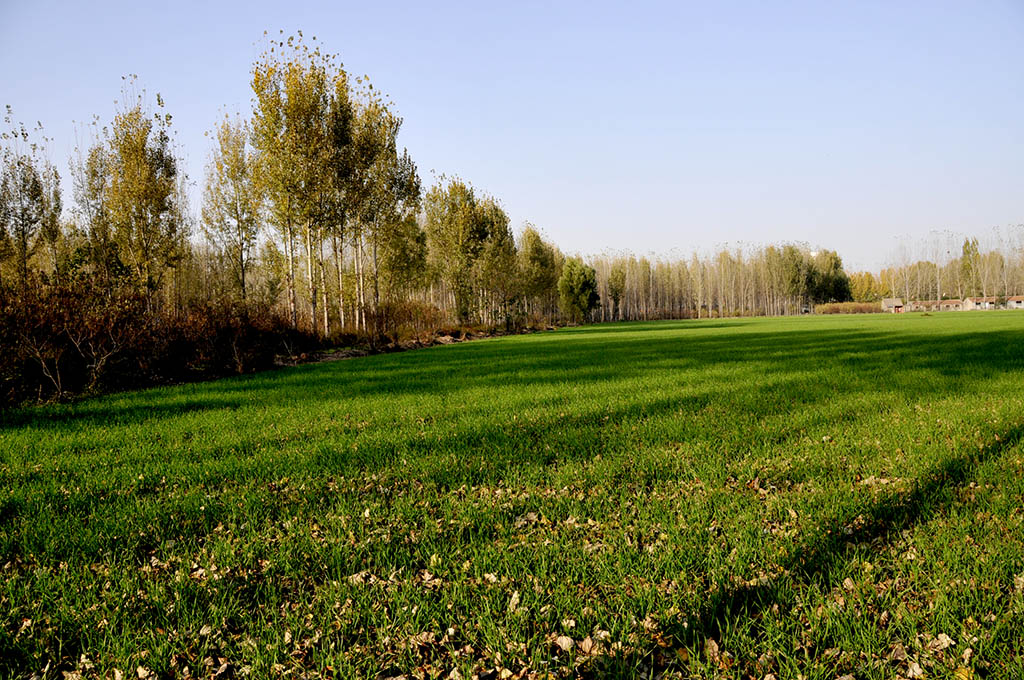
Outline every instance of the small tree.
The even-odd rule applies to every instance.
[[[599,305],[599,297],[597,293],[596,272],[592,267],[585,265],[579,258],[569,258],[564,263],[562,275],[558,282],[558,288],[561,308],[564,315],[572,321],[577,323],[585,320],[589,317],[589,313]]]

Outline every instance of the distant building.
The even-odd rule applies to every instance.
[[[1024,296],[1017,295],[1019,296],[1011,296],[1006,299],[1006,309],[1020,309],[1024,310]]]
[[[942,300],[940,306],[940,311],[960,311],[962,308],[962,301],[959,299],[951,299],[947,300]]]
[[[890,313],[904,313],[904,306],[902,300],[899,298],[886,298],[882,300],[882,311]]]
[[[941,308],[941,303],[944,301],[936,300],[926,300],[924,301],[910,301],[908,306],[910,311],[914,312],[921,311],[939,311]]]
[[[969,297],[964,299],[962,307],[963,310],[985,310],[996,309],[998,306],[996,297]]]

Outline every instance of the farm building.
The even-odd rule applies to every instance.
[[[904,306],[901,298],[886,298],[882,300],[882,311],[890,313],[904,313]]]
[[[1019,296],[1011,296],[1006,299],[1006,309],[1020,309],[1024,310],[1024,296],[1017,295]]]
[[[996,297],[969,297],[964,299],[962,307],[963,310],[985,310],[996,309],[998,306],[998,301]]]
[[[962,308],[962,301],[958,299],[952,299],[948,300],[941,300],[940,311],[960,311]]]
[[[910,301],[908,305],[910,311],[916,312],[917,311],[940,311],[942,301],[938,300],[925,300],[923,301]]]

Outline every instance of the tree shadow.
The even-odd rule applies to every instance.
[[[191,385],[152,389],[60,406],[23,409],[0,414],[0,432],[28,428],[42,432],[63,429],[72,424],[120,426],[207,411],[302,405],[306,410],[333,403],[343,410],[361,398],[439,396],[454,398],[474,390],[513,386],[528,394],[549,387],[578,387],[639,378],[658,379],[680,369],[725,370],[740,364],[755,364],[759,375],[786,379],[801,376],[825,389],[830,367],[846,369],[841,391],[895,392],[912,401],[928,394],[964,392],[1004,371],[1024,368],[1024,350],[1016,333],[1006,331],[933,333],[852,328],[805,328],[763,332],[746,329],[740,334],[662,333],[680,329],[704,330],[716,325],[733,327],[755,323],[746,321],[720,323],[686,321],[586,327],[537,336],[525,336],[421,349],[413,352],[365,357],[358,360],[309,365]]]
[[[995,441],[979,449],[953,455],[935,466],[919,478],[911,490],[904,493],[891,493],[857,512],[824,520],[817,531],[806,536],[780,565],[784,575],[773,580],[718,590],[700,609],[690,614],[684,621],[670,625],[665,632],[674,644],[667,650],[700,647],[709,639],[720,640],[732,621],[741,620],[752,623],[755,636],[763,614],[776,606],[788,606],[790,598],[783,594],[781,579],[788,585],[837,582],[847,563],[849,553],[867,545],[876,552],[892,544],[904,532],[940,513],[946,512],[956,504],[956,492],[974,480],[976,470],[985,463],[998,458],[1024,441],[1024,425],[1017,425],[1000,434]],[[661,660],[665,666],[674,663],[677,655],[652,647],[638,653],[633,659]],[[600,674],[589,677],[606,677]]]

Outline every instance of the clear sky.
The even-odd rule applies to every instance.
[[[0,0],[0,104],[10,104],[21,121],[41,121],[54,140],[53,157],[64,168],[74,145],[74,121],[111,120],[124,74],[135,73],[150,94],[161,93],[174,120],[191,179],[199,186],[210,144],[203,134],[224,112],[249,111],[248,73],[265,31],[313,35],[354,74],[366,74],[392,98],[405,119],[401,140],[416,160],[427,185],[436,173],[458,174],[501,200],[517,228],[525,219],[535,223],[566,251],[588,253],[627,249],[638,253],[706,251],[719,244],[800,241],[840,251],[849,269],[876,268],[893,259],[897,240],[914,241],[937,229],[978,234],[1024,221],[1024,0],[801,2],[419,2],[101,2]]]

